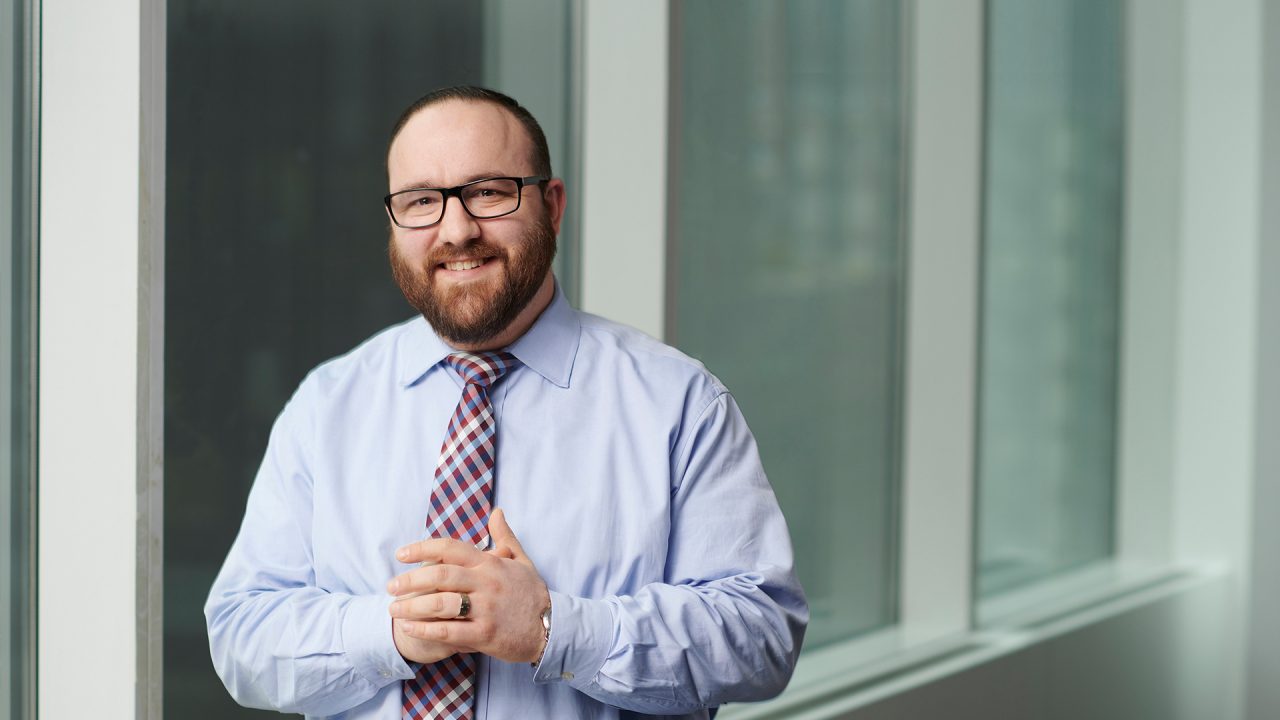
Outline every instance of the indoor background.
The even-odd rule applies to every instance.
[[[103,717],[238,718],[274,716],[236,706],[212,671],[201,605],[236,532],[274,418],[308,370],[411,314],[387,272],[384,155],[390,127],[404,106],[436,86],[480,83],[514,95],[541,120],[570,200],[555,269],[575,305],[637,326],[704,362],[733,392],[752,427],[791,531],[813,615],[796,678],[777,701],[724,708],[719,718],[1270,718],[1280,715],[1280,563],[1274,559],[1280,464],[1280,209],[1280,72],[1280,4],[1274,0],[687,0],[626,4],[592,0],[411,1],[132,0],[117,4],[11,0],[1,3],[0,222],[0,406],[0,616],[0,711],[15,719],[68,717],[78,702],[59,686],[88,661]]]

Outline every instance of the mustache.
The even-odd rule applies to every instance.
[[[438,246],[430,251],[424,262],[427,268],[431,268],[447,262],[455,262],[464,260],[496,258],[507,259],[506,248],[478,239],[469,241],[463,245],[443,244]]]

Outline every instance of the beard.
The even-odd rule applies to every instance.
[[[478,239],[461,246],[442,244],[434,248],[421,267],[413,267],[397,250],[393,234],[388,245],[393,277],[409,304],[418,310],[440,336],[454,345],[465,346],[479,345],[497,336],[511,324],[537,293],[549,270],[556,253],[556,236],[548,218],[545,214],[521,236],[517,245],[509,249]],[[477,257],[488,258],[487,262],[501,261],[503,271],[497,279],[462,283],[444,288],[435,283],[435,271],[441,263]]]

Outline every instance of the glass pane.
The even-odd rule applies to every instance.
[[[1114,479],[1121,235],[1123,122],[1121,28],[1122,5],[1106,0],[995,0],[989,4],[987,139],[979,457],[978,594],[985,597],[1108,557],[1113,551]]]
[[[212,669],[202,609],[205,596],[240,524],[248,491],[264,452],[271,423],[306,372],[385,327],[413,315],[390,276],[385,248],[388,226],[381,199],[387,191],[383,162],[390,125],[410,102],[436,87],[465,83],[488,84],[523,101],[543,121],[558,174],[566,174],[569,0],[531,2],[283,0],[175,0],[168,4],[168,143],[166,204],[164,706],[166,718],[279,717],[236,707]],[[561,235],[561,261],[573,253],[571,238]]]
[[[7,0],[0,3],[0,255],[0,369],[0,488],[0,616],[5,624],[0,632],[0,716],[11,718],[34,718],[35,616],[34,460],[35,408],[34,326],[35,308],[35,238],[33,234],[32,104],[30,75],[31,49],[24,34],[32,10],[26,2]]]
[[[902,59],[902,11],[897,1],[719,1],[676,4],[673,160],[673,230],[669,282],[670,340],[708,365],[734,393],[751,424],[796,545],[798,571],[813,609],[806,649],[895,622],[896,558],[903,274],[904,86]]]

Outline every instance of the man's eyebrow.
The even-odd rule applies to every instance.
[[[406,190],[419,189],[437,189],[445,187],[437,183],[429,180],[420,180],[405,184],[392,192],[401,192]],[[497,177],[507,177],[509,176],[501,172],[481,172],[470,175],[457,184],[462,185],[479,180],[487,179]]]

